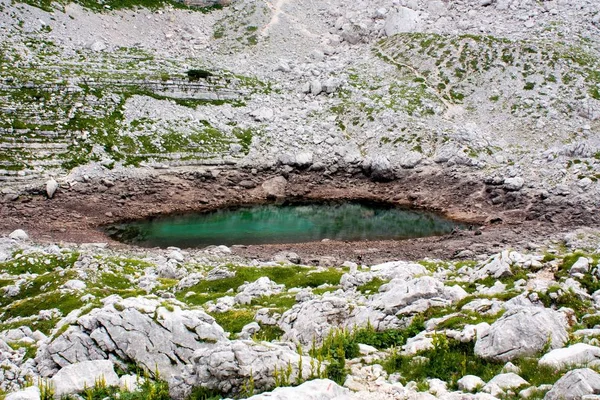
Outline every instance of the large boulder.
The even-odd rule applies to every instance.
[[[285,333],[282,339],[287,340],[297,341],[308,346],[314,340],[320,342],[329,332],[334,327],[342,326],[350,317],[354,308],[346,299],[332,296],[306,301],[295,305],[283,314],[278,324]]]
[[[363,168],[368,175],[375,181],[388,181],[393,180],[395,176],[394,169],[389,159],[384,156],[380,155],[370,159],[366,159],[363,165]]]
[[[490,329],[479,337],[475,344],[475,353],[482,358],[503,361],[509,361],[519,357],[534,355],[543,349],[548,343],[552,349],[562,347],[568,339],[567,328],[568,324],[564,314],[550,309],[535,307],[516,307],[507,311],[504,315],[491,325]]]
[[[263,391],[273,389],[276,368],[281,377],[286,376],[286,371],[291,369],[288,379],[292,383],[298,380],[307,380],[313,373],[318,375],[317,362],[309,357],[300,355],[293,349],[293,345],[277,344],[265,342],[258,343],[251,340],[236,340],[223,342],[211,347],[197,349],[190,361],[190,364],[180,377],[173,377],[171,384],[171,395],[175,398],[185,398],[193,388],[199,386],[229,394],[238,394],[244,385],[252,379],[256,390]]]
[[[285,191],[288,183],[286,179],[282,176],[278,176],[265,181],[261,186],[265,194],[269,198],[281,198],[285,197]]]
[[[442,306],[451,304],[454,301],[460,300],[468,295],[463,289],[458,286],[447,287],[441,281],[429,276],[425,276],[408,280],[397,278],[379,288],[381,293],[373,297],[373,303],[375,308],[382,309],[387,314],[407,314],[407,311],[422,312],[434,305],[438,305]],[[403,310],[406,308],[410,310]]]
[[[7,394],[4,400],[40,400],[41,396],[40,393],[40,389],[36,386],[30,386],[23,390]]]
[[[546,354],[539,360],[539,364],[557,369],[561,369],[567,367],[587,365],[592,362],[600,359],[600,347],[593,346],[583,343],[578,343],[566,348],[556,349]]]
[[[600,375],[591,369],[587,368],[570,370],[555,383],[551,390],[545,395],[544,400],[574,400],[581,399],[583,396],[588,395],[600,394]]]
[[[162,378],[166,379],[181,373],[184,364],[188,363],[196,349],[203,347],[209,347],[219,341],[227,340],[224,331],[211,316],[200,310],[185,310],[179,302],[166,303],[157,299],[141,297],[125,299],[121,299],[116,296],[102,308],[97,309],[77,320],[77,324],[71,327],[39,351],[36,359],[41,376],[51,376],[61,367],[85,361],[108,359],[131,361],[152,373],[158,370]]]
[[[69,365],[61,369],[58,373],[54,375],[50,381],[54,389],[56,398],[64,395],[83,392],[86,388],[92,388],[98,382],[103,382],[107,387],[119,385],[119,378],[115,372],[113,362],[108,360],[98,360],[94,361],[86,361],[79,363]]]
[[[409,32],[414,32],[420,30],[421,20],[418,12],[406,7],[400,7],[395,11],[391,12],[386,19],[384,29],[386,35],[391,36],[398,33]]]
[[[353,397],[350,390],[340,386],[334,382],[328,379],[310,380],[296,387],[280,387],[271,392],[264,393],[250,397],[246,400],[288,400],[292,399],[297,400],[335,400],[349,399]]]

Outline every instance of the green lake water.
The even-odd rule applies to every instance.
[[[349,241],[403,239],[447,234],[461,225],[431,213],[408,210],[377,204],[353,203],[319,203],[317,204],[263,205],[226,209],[203,213],[163,216],[146,220],[111,226],[106,230],[112,238],[124,242],[146,247],[163,247],[174,246],[182,248],[201,247],[212,245],[240,245],[311,242],[326,239]]]

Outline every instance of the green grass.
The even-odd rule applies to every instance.
[[[323,284],[338,285],[345,270],[332,268],[319,272],[310,272],[315,270],[307,267],[295,266],[287,266],[265,267],[260,268],[254,267],[238,267],[230,266],[231,269],[235,270],[235,276],[214,281],[203,281],[187,289],[186,293],[191,291],[196,293],[192,296],[185,296],[183,292],[177,295],[178,299],[189,304],[197,305],[222,297],[231,289],[235,290],[244,283],[256,281],[259,277],[266,277],[279,284],[284,284],[286,288],[301,287],[310,287],[315,288]]]
[[[385,284],[389,282],[389,280],[384,280],[380,278],[376,277],[367,283],[358,287],[358,291],[363,294],[373,294],[378,293],[380,287]]]
[[[376,331],[370,323],[365,327],[360,328],[352,332],[352,340],[357,343],[369,345],[381,350],[393,347],[400,347],[404,345],[409,338],[413,337],[425,329],[424,324],[424,318],[417,316],[407,328],[403,329],[389,329],[381,331]]]
[[[57,255],[52,254],[50,255],[39,253],[34,253],[23,255],[20,257],[7,262],[0,263],[0,272],[4,272],[12,275],[31,274],[41,274],[60,268],[66,269],[72,267],[80,255],[76,252]]]
[[[442,334],[434,336],[434,348],[416,353],[418,357],[402,355],[394,352],[384,363],[385,370],[389,373],[399,372],[403,383],[410,381],[421,381],[428,378],[435,378],[443,380],[449,383],[449,387],[453,389],[457,388],[456,382],[467,374],[479,376],[486,382],[499,373],[503,366],[503,363],[485,360],[481,359],[474,354],[474,342],[464,343],[456,340],[448,339]]]
[[[241,332],[243,327],[248,324],[254,321],[255,310],[249,309],[235,309],[237,310],[232,310],[222,313],[214,313],[210,314],[215,318],[216,321],[224,330],[233,334]]]
[[[79,4],[84,7],[98,12],[105,11],[107,5],[110,9],[119,10],[141,8],[146,8],[152,10],[157,10],[169,6],[180,9],[184,9],[197,10],[204,13],[223,8],[218,5],[203,8],[195,7],[186,7],[183,3],[173,0],[107,0],[103,1],[89,0],[75,0],[74,2]],[[42,9],[49,12],[53,11],[53,5],[59,6],[68,3],[68,1],[62,0],[19,0],[22,2]]]

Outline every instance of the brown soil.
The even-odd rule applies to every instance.
[[[446,236],[396,241],[335,242],[331,241],[297,244],[246,246],[233,246],[234,253],[251,258],[269,259],[280,251],[294,251],[305,261],[328,263],[331,256],[338,262],[346,260],[369,263],[395,259],[448,258],[467,255],[493,252],[507,247],[520,248],[535,242],[539,243],[581,226],[597,226],[599,217],[594,209],[580,204],[572,204],[523,191],[509,192],[498,186],[483,183],[482,179],[426,169],[407,171],[406,176],[390,182],[374,182],[360,174],[327,176],[319,172],[289,172],[285,195],[278,199],[365,199],[389,202],[398,205],[435,211],[448,217],[473,224],[474,228]],[[53,199],[47,199],[41,188],[22,195],[17,199],[6,198],[0,202],[0,233],[7,234],[18,228],[26,230],[33,239],[44,242],[107,242],[114,247],[128,247],[106,237],[99,227],[120,221],[178,212],[201,211],[232,205],[264,202],[270,200],[261,186],[264,181],[279,175],[274,172],[255,174],[242,170],[222,169],[218,175],[206,170],[175,170],[140,178],[79,182],[68,188],[61,187]]]

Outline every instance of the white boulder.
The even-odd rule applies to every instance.
[[[353,398],[351,391],[338,385],[334,382],[328,379],[310,380],[296,387],[283,387],[277,388],[271,392],[264,393],[250,397],[246,400],[329,400],[344,400]]]
[[[568,324],[563,313],[549,309],[538,307],[516,307],[507,311],[504,315],[491,325],[490,329],[484,334],[479,336],[475,344],[475,353],[482,358],[504,361],[509,361],[519,357],[532,355],[542,350],[548,341],[552,349],[564,346],[568,338],[567,328]]]
[[[46,182],[46,193],[48,197],[48,198],[52,199],[55,193],[59,186],[58,182],[53,178],[52,178]]]
[[[485,381],[483,381],[480,377],[472,375],[466,375],[457,381],[458,389],[467,392],[472,392],[476,391],[480,389],[485,385]]]
[[[600,394],[600,374],[588,368],[570,370],[555,383],[551,390],[545,395],[544,400],[575,400],[582,399],[583,396],[588,395]]]
[[[60,397],[66,394],[80,393],[87,388],[93,387],[97,382],[102,381],[108,386],[119,386],[119,378],[115,372],[113,362],[109,360],[96,360],[94,361],[86,361],[70,365],[63,368],[56,374],[50,380],[54,388],[56,397]]]
[[[543,356],[539,361],[540,365],[552,367],[557,369],[561,369],[565,367],[579,366],[586,365],[592,362],[600,359],[600,347],[593,346],[583,343],[578,343],[566,348],[555,349]]]
[[[9,238],[14,240],[21,241],[28,240],[29,238],[28,234],[23,230],[22,229],[18,229],[9,234]]]
[[[31,386],[23,390],[7,394],[4,400],[40,400],[40,389],[36,386]]]

